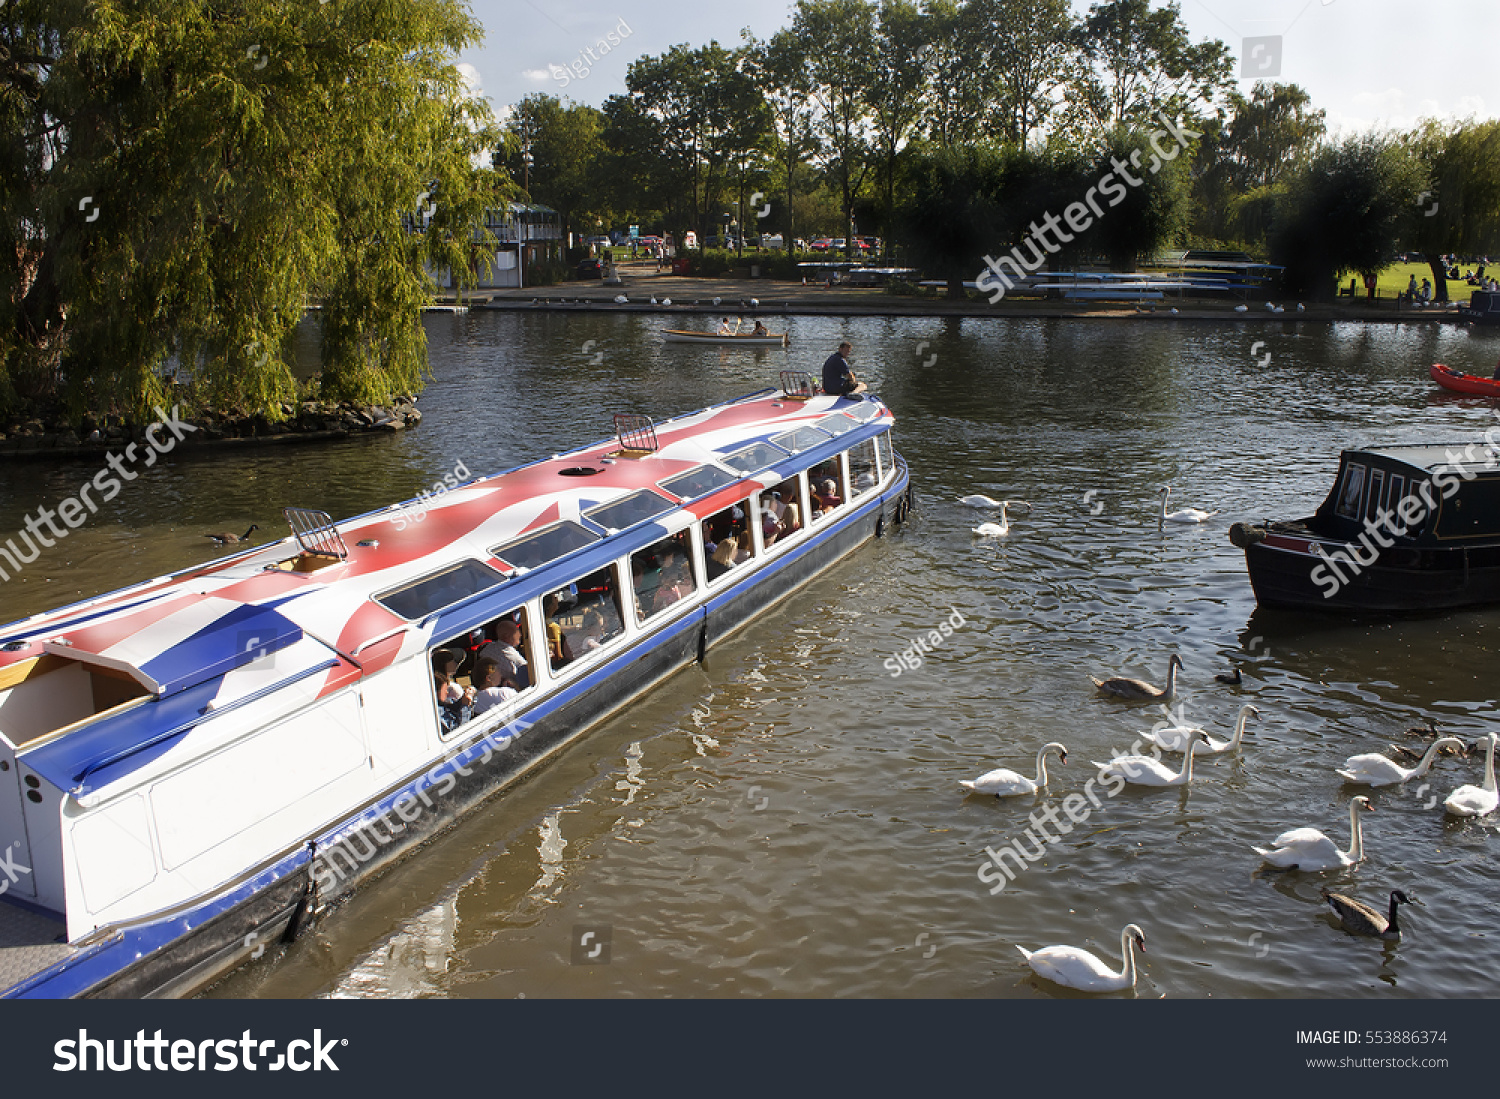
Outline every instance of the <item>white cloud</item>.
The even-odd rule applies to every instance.
[[[547,69],[529,69],[524,71],[520,74],[527,80],[537,82],[542,82],[552,79],[551,74]]]

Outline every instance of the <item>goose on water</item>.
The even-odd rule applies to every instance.
[[[238,536],[230,532],[210,533],[203,535],[220,545],[235,544],[248,541],[252,533],[258,529],[258,525],[252,524],[243,535]]]
[[[1351,897],[1330,892],[1325,888],[1320,892],[1323,898],[1338,916],[1343,929],[1351,933],[1376,937],[1391,941],[1398,941],[1402,934],[1398,922],[1398,904],[1413,904],[1401,889],[1392,890],[1390,894],[1388,914],[1383,915],[1375,909]]]
[[[1113,677],[1103,680],[1090,676],[1099,693],[1127,701],[1151,701],[1170,700],[1175,693],[1177,671],[1183,666],[1180,658],[1174,653],[1170,659],[1165,688],[1158,688],[1143,680],[1124,677]]]
[[[1057,753],[1061,763],[1067,764],[1067,749],[1060,743],[1052,742],[1043,746],[1038,752],[1036,758],[1036,779],[1030,779],[1011,770],[1002,768],[990,771],[973,780],[961,780],[960,785],[973,792],[1003,797],[1034,794],[1047,786],[1049,781],[1046,766],[1046,757],[1053,752]]]
[[[1161,499],[1161,509],[1158,519],[1160,527],[1169,522],[1184,524],[1193,524],[1205,522],[1220,513],[1218,510],[1208,511],[1196,508],[1188,508],[1168,513],[1167,506],[1171,485],[1163,487],[1160,493]]]
[[[1233,735],[1229,740],[1219,740],[1208,735],[1199,727],[1176,725],[1143,733],[1143,738],[1168,752],[1181,752],[1185,750],[1189,735],[1196,732],[1203,735],[1194,746],[1194,754],[1220,754],[1236,750],[1240,745],[1244,735],[1247,721],[1250,715],[1259,715],[1259,711],[1254,705],[1241,706]]]
[[[1335,770],[1346,782],[1377,787],[1400,784],[1426,774],[1434,762],[1441,749],[1446,746],[1462,748],[1464,743],[1456,737],[1443,737],[1431,744],[1415,767],[1407,768],[1378,753],[1368,753],[1352,756],[1346,760],[1345,768]]]
[[[1282,868],[1291,868],[1306,871],[1319,871],[1351,866],[1365,859],[1359,814],[1361,810],[1374,811],[1374,807],[1367,797],[1359,794],[1350,801],[1351,845],[1348,851],[1341,850],[1323,832],[1307,827],[1294,829],[1283,833],[1274,840],[1270,849],[1255,847],[1251,848],[1271,865]]]
[[[1007,500],[1000,503],[1001,516],[999,523],[985,522],[973,529],[974,534],[986,537],[1006,537],[1010,530],[1010,524],[1008,518],[1008,509],[1013,503],[1022,504],[1030,510],[1030,505],[1022,501],[1011,501]]]
[[[1136,924],[1128,924],[1121,932],[1121,950],[1124,961],[1122,971],[1116,972],[1090,952],[1072,946],[1048,946],[1033,952],[1017,946],[1029,966],[1037,975],[1058,984],[1088,992],[1107,992],[1133,988],[1136,981],[1136,970],[1131,945],[1146,950],[1143,932]]]
[[[1232,670],[1228,673],[1219,673],[1215,675],[1216,681],[1229,685],[1242,685],[1242,673],[1240,667],[1232,665]]]
[[[1129,784],[1156,787],[1167,787],[1191,784],[1192,777],[1193,758],[1197,753],[1198,744],[1207,738],[1203,731],[1194,729],[1187,733],[1185,744],[1191,744],[1194,750],[1186,754],[1181,771],[1173,772],[1157,760],[1147,756],[1131,755],[1118,757],[1106,764],[1094,763],[1101,779],[1107,775],[1117,776]]]
[[[1482,739],[1486,749],[1485,776],[1482,786],[1466,785],[1454,790],[1444,802],[1445,811],[1452,815],[1466,817],[1484,816],[1494,812],[1500,802],[1500,793],[1498,793],[1494,766],[1497,741],[1500,737],[1493,733]]]

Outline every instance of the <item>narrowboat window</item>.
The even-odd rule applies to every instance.
[[[1367,501],[1365,511],[1365,517],[1366,521],[1373,520],[1380,509],[1385,478],[1385,470],[1373,469],[1370,474],[1370,489],[1367,495]]]
[[[613,502],[592,508],[582,513],[585,518],[607,530],[619,531],[675,510],[675,504],[652,490],[643,489]]]
[[[743,474],[753,473],[776,464],[788,456],[786,452],[767,443],[755,443],[720,459],[726,465]]]
[[[600,536],[572,521],[564,521],[522,538],[493,548],[491,553],[511,566],[531,570],[600,540]]]
[[[835,509],[843,505],[847,498],[841,462],[836,457],[809,469],[809,498],[812,511],[811,516],[814,522],[826,517]]]
[[[707,579],[712,584],[736,566],[752,559],[754,555],[754,544],[748,518],[752,500],[748,497],[704,520],[703,529]]]
[[[1403,476],[1393,473],[1390,478],[1386,508],[1397,516],[1395,522],[1400,523],[1398,508],[1405,491],[1405,482]]]
[[[676,603],[691,596],[696,591],[690,531],[682,531],[631,555],[631,570],[638,621],[644,621],[666,610]]]
[[[828,441],[828,435],[810,426],[803,426],[771,438],[772,443],[794,454],[813,448]]]
[[[705,465],[659,482],[661,488],[682,499],[695,499],[709,494],[734,482],[738,478],[726,470],[712,465]]]
[[[506,576],[482,562],[470,559],[459,563],[395,589],[374,596],[374,601],[401,617],[410,620],[418,620],[503,582]]]
[[[1360,503],[1364,485],[1366,469],[1365,465],[1349,462],[1336,511],[1337,516],[1357,520],[1360,515]]]
[[[851,484],[850,488],[851,498],[859,496],[875,488],[879,483],[877,455],[873,438],[857,445],[848,451]]]
[[[872,401],[864,400],[843,411],[842,414],[851,416],[862,423],[867,423],[880,415],[880,408]]]
[[[576,661],[584,661],[624,633],[619,587],[614,566],[610,565],[544,597],[543,606],[549,660],[554,671]]]
[[[788,479],[760,494],[760,503],[763,545],[768,547],[774,543],[787,540],[803,529],[800,484],[800,475]]]
[[[853,430],[858,426],[858,422],[841,413],[835,413],[817,421],[816,427],[836,437],[845,434]]]
[[[517,609],[494,620],[482,628],[453,637],[431,651],[434,697],[440,728],[444,736],[456,731],[472,720],[530,690],[533,684],[524,609]]]

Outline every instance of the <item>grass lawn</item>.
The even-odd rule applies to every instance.
[[[1406,290],[1410,277],[1414,274],[1419,288],[1424,278],[1433,279],[1430,267],[1424,263],[1396,263],[1382,270],[1379,275],[1377,285],[1379,296],[1383,299],[1390,298]],[[1448,279],[1448,292],[1450,300],[1457,302],[1467,302],[1472,288],[1465,281]],[[1486,276],[1500,277],[1500,265],[1491,264],[1486,267]],[[1459,263],[1460,273],[1475,269],[1477,264],[1465,264]],[[1357,287],[1359,297],[1363,299],[1365,292],[1362,278]],[[1349,276],[1345,276],[1342,286],[1347,288]]]

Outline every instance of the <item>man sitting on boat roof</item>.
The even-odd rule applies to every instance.
[[[822,388],[827,395],[846,396],[862,393],[866,390],[866,386],[858,381],[851,371],[847,359],[852,350],[852,345],[846,341],[840,344],[837,351],[826,360],[822,369]]]

